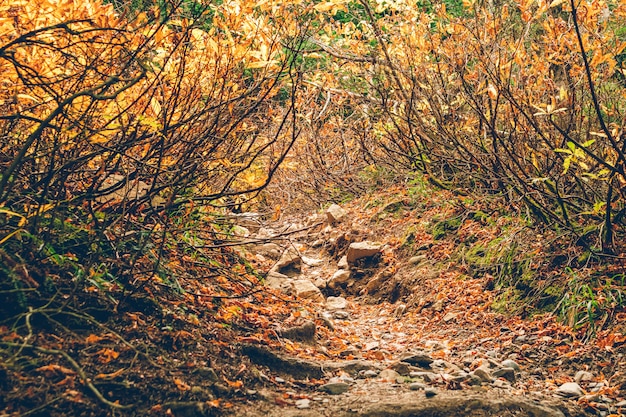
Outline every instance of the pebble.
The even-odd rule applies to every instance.
[[[280,383],[285,383],[286,381],[286,380],[280,377],[276,377],[275,380],[275,382]]]
[[[514,361],[510,359],[505,359],[507,360],[502,361],[501,365],[504,367],[506,367],[514,369],[514,370],[519,372],[520,370],[520,366]]]
[[[373,378],[377,376],[378,374],[378,372],[374,370],[363,370],[359,372],[359,377],[366,378]]]
[[[381,379],[388,382],[402,382],[404,379],[399,373],[391,369],[385,369],[378,374],[379,379]]]
[[[511,386],[509,382],[501,379],[496,379],[492,384],[494,387],[504,389],[510,389],[511,387]]]
[[[297,399],[295,403],[296,408],[301,409],[306,409],[310,408],[310,400],[308,399]]]
[[[429,367],[433,363],[433,359],[425,353],[421,352],[416,352],[414,353],[410,353],[401,357],[400,360],[407,363],[411,365],[416,365],[422,367]]]
[[[487,368],[482,366],[473,371],[472,374],[476,376],[485,382],[491,382],[493,378]]]
[[[409,389],[414,391],[419,390],[425,390],[427,387],[427,385],[419,382],[414,382],[409,384]]]
[[[499,368],[492,372],[492,375],[497,378],[501,377],[511,382],[515,382],[516,378],[515,375],[515,371],[513,368],[505,367],[503,368]]]
[[[588,381],[592,381],[593,379],[593,374],[587,371],[581,370],[576,373],[574,379],[576,383],[578,383]]]
[[[426,388],[424,393],[425,393],[426,398],[431,398],[437,395],[438,393],[437,389],[435,388]]]
[[[577,383],[573,382],[569,382],[561,385],[556,391],[556,393],[562,396],[567,397],[579,397],[584,394],[582,389]]]
[[[327,393],[331,395],[338,395],[347,392],[349,388],[349,384],[344,382],[330,382],[319,387],[319,390]]]
[[[346,308],[348,307],[348,303],[346,299],[343,297],[335,297],[331,296],[327,298],[326,303],[326,309],[330,311],[347,309]]]

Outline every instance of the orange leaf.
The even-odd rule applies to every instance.
[[[89,344],[94,344],[104,339],[105,338],[94,334],[90,334],[85,340],[86,343]]]
[[[174,378],[174,382],[179,390],[182,391],[186,391],[190,389],[191,387],[179,378]]]
[[[48,375],[55,374],[59,374],[59,373],[67,375],[73,375],[77,374],[71,369],[61,366],[54,364],[50,364],[52,365],[48,365],[37,368],[36,371],[44,373]]]
[[[114,373],[104,374],[102,373],[95,376],[95,379],[107,380],[111,380],[122,374],[125,370],[126,369],[122,368],[117,371],[113,372]]]
[[[100,358],[99,358],[102,363],[108,363],[115,359],[119,358],[119,353],[113,350],[108,348],[104,348],[96,353],[100,354]]]

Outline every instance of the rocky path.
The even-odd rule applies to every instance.
[[[576,342],[570,332],[549,317],[528,322],[494,313],[489,307],[492,295],[485,287],[485,279],[458,278],[450,268],[432,260],[433,241],[417,242],[415,253],[400,255],[393,237],[398,231],[366,227],[336,204],[321,215],[313,215],[302,222],[286,222],[260,226],[252,217],[241,216],[236,232],[257,244],[249,247],[249,253],[261,267],[269,268],[266,284],[270,287],[308,301],[300,320],[276,330],[285,348],[281,352],[259,345],[245,345],[242,352],[264,370],[265,388],[251,391],[251,403],[235,408],[236,415],[291,416],[580,416],[584,415],[615,416],[626,410],[626,402],[615,398],[615,389],[607,378],[621,367],[621,353],[596,351]]]

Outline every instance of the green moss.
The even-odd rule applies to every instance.
[[[434,240],[439,240],[443,238],[451,232],[454,232],[459,229],[462,224],[462,216],[457,216],[452,218],[440,221],[434,225],[431,231]]]

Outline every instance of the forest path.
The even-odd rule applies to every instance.
[[[407,225],[397,221],[396,212],[386,218],[377,213],[375,221],[361,213],[351,216],[349,210],[334,206],[323,214],[314,214],[303,220],[282,221],[260,227],[240,230],[254,240],[270,239],[249,249],[249,256],[269,269],[267,284],[280,291],[309,301],[301,316],[276,330],[282,339],[282,353],[263,347],[252,347],[244,351],[251,361],[267,369],[265,388],[253,392],[256,399],[249,406],[236,407],[236,415],[293,416],[546,416],[619,415],[626,404],[615,400],[615,391],[607,377],[611,371],[615,375],[621,363],[613,354],[576,341],[571,331],[548,316],[526,320],[497,313],[491,308],[495,295],[488,276],[472,277],[461,273],[453,263],[440,260],[443,245],[417,229],[411,231],[411,251],[403,250]]]

